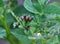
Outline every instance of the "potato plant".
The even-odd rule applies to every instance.
[[[50,0],[24,0],[24,1],[23,5],[19,5],[17,1],[19,0],[0,0],[0,38],[4,40],[6,40],[11,44],[60,44],[60,3],[58,2],[49,3]]]

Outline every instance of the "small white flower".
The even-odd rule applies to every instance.
[[[41,33],[37,33],[37,36],[41,36]]]

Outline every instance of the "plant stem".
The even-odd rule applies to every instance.
[[[3,13],[4,17],[0,19],[2,22],[2,24],[4,28],[6,31],[6,36],[7,34],[6,38],[10,43],[11,44],[15,44],[15,42],[13,41],[11,32],[8,25],[7,24],[6,19],[7,15],[7,11],[10,7],[11,3],[7,3],[9,4],[4,8],[4,12]]]
[[[10,44],[15,44],[15,43],[11,37],[11,33],[9,28],[8,27],[6,23],[6,17],[4,17],[3,22],[2,21],[3,25],[4,29],[5,28],[7,36],[8,41],[9,39]]]
[[[18,18],[16,16],[13,11],[10,11],[12,16],[13,16],[16,21],[19,22]]]

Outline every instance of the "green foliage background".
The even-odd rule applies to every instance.
[[[24,4],[20,6],[18,5],[17,0],[9,0],[11,1],[0,0],[0,38],[5,39],[3,40],[7,40],[11,43],[9,44],[60,44],[60,3],[57,2],[49,3],[49,0],[24,0]],[[22,26],[21,24],[19,28],[12,28],[10,27],[12,22],[18,22],[19,19],[17,18],[21,18],[19,17],[23,15],[25,15],[29,16],[27,15],[34,16],[33,20],[29,23],[27,24],[31,26],[28,31],[26,29],[22,28]],[[34,33],[39,33],[41,34],[41,36],[37,36],[37,34],[35,36]],[[24,22],[23,20],[23,24],[26,24]]]

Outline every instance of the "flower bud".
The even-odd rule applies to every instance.
[[[29,16],[29,21],[32,21],[33,17],[32,15],[30,18]]]
[[[24,18],[24,16],[19,17],[23,20]]]
[[[29,21],[29,16],[26,16],[26,19],[24,20]]]

